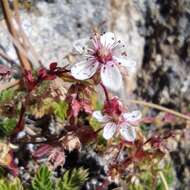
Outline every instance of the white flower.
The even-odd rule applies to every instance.
[[[134,70],[135,65],[136,66],[135,62],[126,58],[126,55],[122,49],[125,46],[121,45],[121,41],[116,39],[114,33],[108,32],[100,36],[96,35],[90,40],[85,39],[79,40],[76,41],[74,45],[75,50],[80,54],[85,54],[86,59],[82,61],[75,64],[71,69],[71,73],[73,77],[79,80],[85,80],[90,78],[98,71],[100,71],[101,80],[106,87],[114,91],[116,91],[120,89],[122,85],[122,76],[118,67],[120,65],[124,66],[125,67],[130,71],[130,70]]]
[[[141,118],[141,112],[139,111],[135,111],[128,113],[123,113],[120,118],[117,122],[111,117],[108,115],[101,115],[103,114],[99,111],[95,111],[94,113],[93,111],[93,117],[97,119],[100,122],[106,123],[103,130],[103,137],[108,140],[108,139],[112,138],[115,133],[119,132],[122,137],[127,141],[132,142],[136,139],[136,133],[135,128],[134,126],[138,124],[138,122]]]

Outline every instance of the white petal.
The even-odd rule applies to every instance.
[[[73,77],[79,80],[83,80],[91,78],[95,73],[99,64],[100,63],[91,63],[86,61],[82,61],[80,62],[75,64],[71,69],[71,73]]]
[[[116,131],[117,127],[117,125],[115,123],[111,122],[109,123],[107,123],[104,128],[103,131],[103,137],[108,140],[109,139],[113,136]]]
[[[104,85],[108,88],[114,91],[118,91],[121,88],[122,84],[122,77],[120,72],[117,66],[116,65],[112,65],[108,63],[107,65],[102,67],[101,70],[101,78]]]
[[[92,115],[92,116],[100,122],[108,122],[110,119],[110,117],[106,115],[102,115],[101,111],[94,111]]]
[[[103,46],[107,46],[107,47],[112,45],[115,41],[116,39],[115,38],[115,34],[111,32],[108,32],[104,34],[100,37],[100,41]]]
[[[127,141],[132,142],[136,139],[136,132],[134,127],[127,124],[128,123],[124,123],[120,125],[121,129],[120,127],[120,133],[123,138]]]
[[[137,110],[138,111],[133,111],[129,113],[124,113],[123,116],[127,121],[128,122],[132,124],[135,122],[139,121],[142,117],[142,116],[141,112]]]
[[[113,59],[115,60],[123,66],[126,67],[129,72],[134,72],[137,64],[134,60],[123,57],[114,57]]]
[[[82,54],[85,52],[86,52],[87,48],[87,44],[89,40],[88,38],[84,38],[82,39],[77,40],[73,43],[73,47],[74,49],[77,53]]]

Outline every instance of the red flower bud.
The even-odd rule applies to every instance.
[[[110,101],[109,99],[109,103],[107,100],[106,103],[104,105],[103,111],[104,113],[109,115],[112,116],[120,116],[122,112],[123,108],[121,103],[118,99],[117,97],[113,97]]]

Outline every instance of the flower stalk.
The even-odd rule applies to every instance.
[[[100,84],[104,92],[105,96],[107,102],[109,103],[109,95],[107,90],[103,83],[101,82]]]

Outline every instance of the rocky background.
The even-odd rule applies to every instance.
[[[135,94],[145,100],[160,104],[179,111],[184,112],[189,111],[190,95],[190,4],[190,0],[94,0],[33,0],[28,8],[23,7],[21,11],[21,17],[23,28],[37,52],[41,56],[42,62],[46,66],[53,61],[58,61],[60,65],[64,64],[63,58],[72,50],[72,42],[80,38],[90,36],[94,30],[98,29],[102,32],[107,31],[113,31],[126,43],[128,55],[137,61],[138,65],[136,73],[136,83]],[[177,146],[179,148],[171,153],[176,171],[177,181],[175,189],[184,190],[189,190],[190,186],[190,145],[186,142],[180,141]],[[13,59],[17,59],[10,41],[2,28],[0,26],[0,44],[8,53]],[[2,16],[0,21],[3,23]]]

